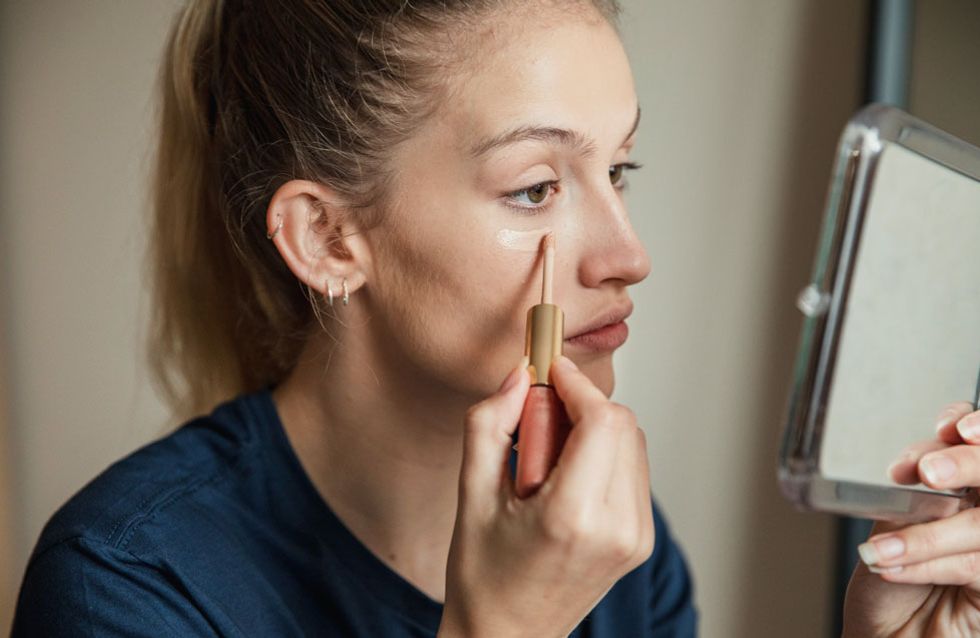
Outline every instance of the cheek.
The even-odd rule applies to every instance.
[[[492,231],[459,228],[454,232],[431,231],[423,236],[411,234],[394,228],[389,231],[377,268],[378,278],[373,296],[377,307],[373,310],[385,318],[383,323],[390,332],[389,347],[397,348],[417,367],[458,392],[479,397],[492,393],[509,370],[515,366],[523,352],[525,312],[530,305],[537,302],[534,270],[536,255],[508,250],[494,243]]]

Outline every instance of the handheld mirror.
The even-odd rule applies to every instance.
[[[872,518],[911,522],[937,518],[974,505],[974,491],[937,491],[920,484],[898,485],[888,470],[911,446],[936,439],[935,418],[948,403],[968,401],[976,408],[980,389],[980,149],[899,110],[882,104],[870,104],[849,120],[838,143],[812,279],[796,303],[805,316],[794,368],[779,463],[779,480],[783,493],[799,507]]]

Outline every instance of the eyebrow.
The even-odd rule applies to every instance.
[[[530,125],[523,125],[493,136],[482,139],[471,147],[470,156],[475,159],[498,148],[520,142],[532,140],[549,142],[576,150],[585,157],[593,156],[596,151],[596,144],[592,139],[580,132],[562,128]],[[633,135],[637,129],[640,120],[641,110],[638,105],[635,119],[621,146],[625,144]]]

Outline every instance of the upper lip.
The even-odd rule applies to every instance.
[[[617,323],[627,318],[633,312],[633,304],[628,298],[625,302],[619,303],[611,308],[606,308],[591,321],[586,324],[578,331],[564,338],[565,340],[577,337],[608,325]]]

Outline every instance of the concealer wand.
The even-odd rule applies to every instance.
[[[517,457],[515,475],[515,487],[518,498],[525,498],[535,493],[555,465],[570,429],[570,423],[563,405],[550,381],[551,363],[562,353],[563,331],[563,312],[553,301],[552,288],[555,242],[553,234],[549,234],[543,239],[544,261],[541,303],[533,306],[528,311],[526,328],[525,355],[529,359],[528,370],[531,374],[531,384],[518,427]]]

